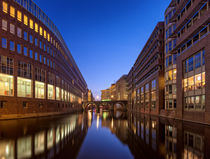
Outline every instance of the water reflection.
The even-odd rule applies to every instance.
[[[108,112],[99,111],[101,112],[88,111],[88,112],[63,116],[43,118],[36,119],[0,121],[0,159],[11,159],[34,158],[79,158],[92,158],[90,159],[99,158],[143,158],[189,159],[201,159],[210,158],[210,135],[210,127],[205,125],[191,123],[139,114],[129,114],[122,112]]]

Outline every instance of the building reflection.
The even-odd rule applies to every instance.
[[[87,120],[83,118],[83,114],[79,115],[74,115],[69,118],[65,119],[61,124],[56,124],[50,123],[52,124],[50,128],[44,128],[36,132],[29,132],[25,135],[21,136],[17,135],[9,136],[4,137],[7,138],[11,138],[11,140],[0,140],[0,159],[10,159],[41,158],[55,158],[60,157],[60,153],[66,154],[64,150],[66,145],[70,147],[72,146],[76,147],[80,147],[82,143],[87,132]],[[68,152],[72,150],[71,154],[73,158],[76,158],[78,151],[73,150],[69,149]],[[1,130],[0,134],[6,134],[10,129]],[[0,125],[1,128],[1,122]],[[22,130],[25,131],[27,130]]]

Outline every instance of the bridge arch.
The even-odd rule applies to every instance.
[[[125,104],[124,103],[119,101],[119,102],[114,103],[114,110],[124,110],[125,108]]]

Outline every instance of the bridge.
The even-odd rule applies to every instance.
[[[121,100],[117,101],[97,101],[83,102],[82,104],[83,110],[93,109],[94,108],[98,110],[101,108],[105,109],[106,110],[111,110],[115,111],[116,110],[127,111],[127,109],[128,101],[126,100]]]

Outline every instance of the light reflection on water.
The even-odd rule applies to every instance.
[[[121,158],[119,159],[128,158],[158,158],[177,159],[181,158],[188,159],[199,159],[210,158],[210,127],[204,125],[179,121],[138,114],[129,114],[122,112],[95,112],[89,111],[85,113],[66,115],[62,116],[33,119],[12,120],[6,121],[0,121],[0,159],[39,158],[91,158]]]

